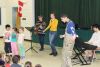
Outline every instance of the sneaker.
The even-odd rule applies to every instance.
[[[56,53],[53,53],[53,56],[57,56],[58,55],[57,51]]]
[[[43,51],[45,49],[41,48],[40,47],[39,51]]]
[[[51,53],[48,55],[53,55],[55,53]]]

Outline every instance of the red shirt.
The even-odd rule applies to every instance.
[[[5,64],[5,67],[10,67],[10,64]]]

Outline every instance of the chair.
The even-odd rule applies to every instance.
[[[75,43],[75,45],[73,49],[76,55],[72,58],[74,59],[78,58],[82,64],[83,65],[89,65],[91,64],[87,62],[87,61],[82,54],[85,53],[86,49],[81,46],[81,40],[78,38],[76,38]]]

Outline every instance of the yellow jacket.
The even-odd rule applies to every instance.
[[[45,31],[49,29],[51,30],[49,31],[57,31],[58,24],[58,20],[56,19],[51,19],[49,24],[47,28],[46,27]]]

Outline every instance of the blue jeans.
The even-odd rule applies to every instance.
[[[56,53],[57,52],[55,46],[57,33],[56,31],[50,31],[49,34],[49,41],[52,51],[52,53]]]

